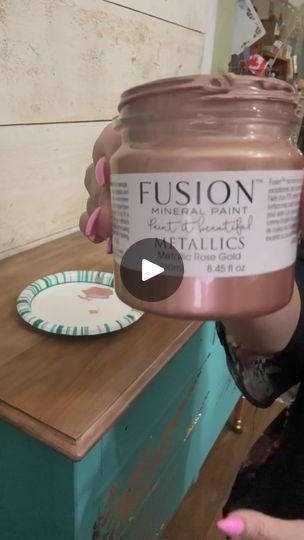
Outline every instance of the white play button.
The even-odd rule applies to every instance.
[[[166,270],[164,268],[146,259],[142,259],[142,281],[144,282],[158,275],[162,274]]]
[[[184,268],[183,259],[174,246],[163,239],[152,237],[134,243],[127,249],[122,258],[120,265],[120,276],[123,285],[129,293],[137,299],[147,302],[160,302],[170,297],[176,291],[183,281]],[[167,266],[167,260],[171,262]]]

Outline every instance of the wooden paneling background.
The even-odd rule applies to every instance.
[[[127,87],[156,78],[199,72],[202,64],[205,35],[208,25],[208,0],[118,0],[39,0],[0,0],[0,258],[78,228],[78,215],[85,205],[86,194],[82,184],[85,168],[89,163],[93,143],[101,129],[115,114],[120,93]]]

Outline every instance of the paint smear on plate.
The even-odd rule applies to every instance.
[[[90,288],[82,290],[82,295],[78,295],[79,298],[84,300],[89,301],[96,299],[107,299],[111,296],[113,295],[113,290],[110,288],[94,287],[90,287]]]

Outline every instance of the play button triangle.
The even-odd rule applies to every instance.
[[[146,259],[142,259],[142,281],[144,282],[149,280],[158,275],[162,274],[166,270],[164,268]]]

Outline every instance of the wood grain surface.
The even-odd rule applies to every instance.
[[[161,369],[190,338],[200,326],[199,322],[166,319],[146,313],[140,321],[123,331],[105,336],[86,338],[72,338],[47,334],[36,331],[22,321],[16,313],[16,298],[23,288],[37,278],[53,272],[76,269],[89,269],[112,271],[112,257],[104,254],[103,246],[92,245],[78,233],[68,236],[1,261],[0,266],[0,284],[1,288],[0,311],[1,338],[0,343],[0,417],[75,460],[80,460],[113,424]]]

